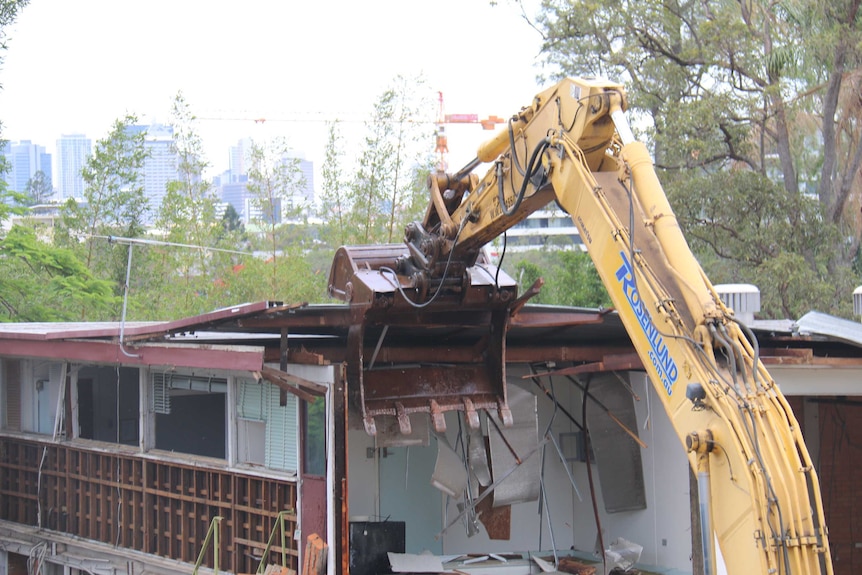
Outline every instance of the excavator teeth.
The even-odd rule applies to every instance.
[[[446,429],[445,417],[439,405],[435,400],[430,400],[430,411],[433,428],[438,433],[445,433]]]
[[[479,429],[480,423],[479,415],[471,399],[466,396],[463,400],[464,407],[464,411],[466,415],[468,426],[472,429]]]

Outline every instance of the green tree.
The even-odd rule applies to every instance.
[[[129,248],[113,245],[106,240],[109,236],[136,237],[143,233],[148,201],[144,195],[142,171],[147,154],[144,145],[144,135],[128,129],[138,121],[134,115],[128,115],[115,121],[111,131],[104,139],[98,141],[81,172],[85,185],[83,202],[79,203],[71,198],[61,209],[61,219],[55,231],[55,242],[78,253],[85,268],[97,278],[112,281],[118,294],[125,284],[126,262]],[[82,320],[106,319],[84,306],[80,311]]]
[[[296,220],[306,210],[301,194],[306,182],[298,159],[291,156],[291,151],[285,140],[279,139],[266,144],[252,143],[249,155],[249,164],[247,189],[252,197],[250,203],[254,215],[252,219],[261,232],[262,246],[267,254],[267,260],[270,264],[265,277],[269,278],[270,299],[287,285],[283,269],[301,256],[301,246],[298,241],[288,242],[283,233],[288,227],[285,220]]]
[[[171,119],[177,163],[177,179],[168,183],[156,221],[157,228],[163,231],[165,241],[193,246],[189,248],[165,247],[154,251],[154,267],[161,278],[170,278],[174,281],[166,281],[147,298],[148,308],[160,310],[164,317],[179,317],[203,313],[220,305],[212,299],[212,283],[222,268],[231,265],[228,257],[206,249],[216,247],[223,228],[220,224],[221,214],[218,209],[219,201],[210,183],[204,179],[204,172],[208,165],[204,157],[202,140],[197,130],[197,119],[181,92],[173,98]]]
[[[322,234],[324,242],[333,247],[344,245],[347,241],[347,219],[350,210],[348,189],[343,172],[342,164],[343,156],[343,138],[339,130],[339,121],[328,123],[327,130],[328,137],[325,152],[325,157],[321,172],[323,179],[319,214],[323,221]]]
[[[231,243],[237,244],[245,239],[246,235],[245,226],[241,217],[232,204],[227,204],[222,219],[222,228],[224,235],[220,236],[219,244],[223,244],[226,237],[232,235],[237,240]]]
[[[596,308],[606,308],[612,305],[604,285],[589,255],[576,247],[575,249],[540,249],[518,254],[510,266],[519,285],[519,292],[523,293],[527,289],[540,277],[545,281],[539,294],[531,299],[531,303]]]
[[[39,170],[29,179],[26,185],[26,204],[30,206],[44,203],[53,195],[54,191],[49,179],[43,171]]]
[[[862,109],[858,96],[862,82],[862,30],[859,0],[837,0],[833,2],[734,2],[683,2],[678,0],[621,4],[603,0],[587,3],[570,0],[545,0],[534,26],[544,35],[543,58],[554,75],[596,75],[619,79],[627,85],[631,112],[653,145],[657,165],[676,208],[699,201],[699,190],[713,186],[711,180],[727,170],[754,172],[778,184],[783,203],[791,203],[804,193],[818,198],[820,243],[831,242],[829,251],[783,249],[771,256],[803,261],[809,272],[799,275],[815,283],[798,289],[803,307],[828,305],[814,296],[858,256],[862,223],[859,217]],[[717,222],[715,229],[725,228],[724,235],[710,245],[701,242],[699,254],[711,275],[724,256],[713,248],[742,238],[748,244],[744,251],[756,253],[757,237],[746,238],[733,221]],[[774,212],[750,212],[752,222],[775,221]],[[765,294],[779,284],[777,276],[760,285]],[[755,281],[755,268],[748,266],[742,280]],[[788,305],[776,305],[768,313],[788,313]],[[847,309],[833,303],[823,310],[839,313]],[[733,178],[723,183],[743,186],[751,181]],[[843,285],[841,301],[849,301],[849,286]],[[680,219],[687,232],[696,221]],[[761,273],[773,266],[759,266]]]
[[[110,317],[116,310],[120,299],[114,294],[114,282],[95,277],[72,250],[51,245],[39,239],[34,229],[23,225],[14,225],[0,241],[0,253],[2,257],[2,272],[0,276],[0,321],[69,321],[80,319],[80,309],[89,310],[89,317]]]

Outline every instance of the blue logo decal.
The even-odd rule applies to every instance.
[[[616,273],[616,277],[650,345],[649,357],[668,395],[672,394],[672,387],[678,378],[678,369],[674,359],[670,356],[662,335],[653,322],[639,295],[634,279],[634,271],[629,260],[624,252],[619,252],[623,263]]]

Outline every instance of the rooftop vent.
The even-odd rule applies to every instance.
[[[858,286],[853,292],[854,315],[857,317],[862,317],[862,286]]]
[[[748,325],[754,321],[754,314],[760,311],[760,291],[756,286],[749,284],[723,284],[714,286],[716,291],[724,304],[733,310],[737,319]]]

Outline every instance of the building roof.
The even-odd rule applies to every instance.
[[[172,365],[179,361],[189,361],[191,351],[199,351],[201,366],[258,369],[261,362],[277,362],[281,356],[281,339],[286,336],[292,361],[344,361],[350,329],[355,323],[355,314],[347,304],[284,305],[276,302],[258,302],[238,305],[179,320],[140,322],[23,323],[0,324],[0,347],[6,355],[26,355],[131,364]],[[545,362],[596,363],[635,354],[618,314],[609,310],[557,306],[525,305],[508,322],[504,351],[509,362]],[[365,345],[387,341],[387,357],[406,360],[426,361],[470,347],[483,338],[490,320],[479,312],[450,311],[436,314],[417,312],[408,318],[370,321],[364,328]],[[811,311],[797,321],[754,321],[751,326],[758,338],[764,362],[804,361],[827,362],[832,358],[857,358],[862,366],[862,324]],[[217,354],[228,354],[224,360],[211,359]],[[236,364],[237,357],[246,358]]]

